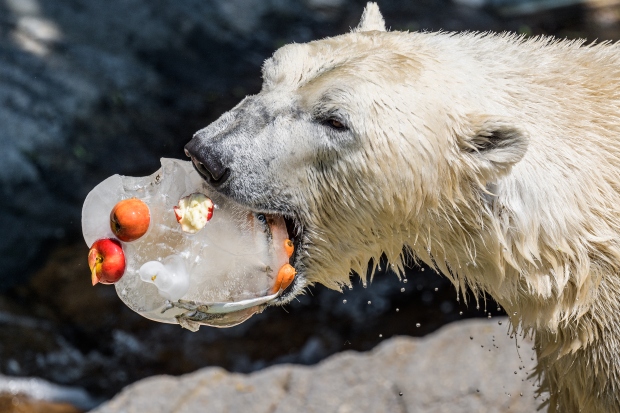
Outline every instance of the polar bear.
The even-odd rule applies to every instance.
[[[535,336],[539,370],[550,393],[550,412],[620,412],[620,45],[606,43],[592,44],[541,37],[528,39],[510,34],[470,33],[416,33],[387,31],[377,5],[368,2],[359,25],[349,33],[308,43],[285,45],[264,63],[262,91],[246,98],[212,124],[194,134],[185,151],[214,190],[258,212],[284,215],[295,238],[297,278],[279,302],[284,304],[310,284],[317,282],[336,289],[349,284],[350,270],[364,275],[369,261],[376,263],[383,253],[399,271],[410,257],[436,268],[453,282],[460,297],[490,295],[508,311],[514,331]]]

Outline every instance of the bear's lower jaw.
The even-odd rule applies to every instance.
[[[302,260],[304,256],[305,246],[303,241],[305,233],[304,228],[300,221],[294,216],[279,212],[269,211],[270,212],[255,211],[255,214],[263,214],[267,216],[282,218],[285,224],[287,236],[287,241],[290,240],[293,246],[287,244],[287,250],[290,254],[288,261],[289,265],[293,267],[295,271],[293,280],[283,289],[278,297],[270,302],[269,305],[284,305],[290,302],[296,296],[300,294],[307,285],[306,279],[303,271],[304,267]]]
[[[289,258],[289,263],[296,271],[294,280],[284,290],[277,300],[277,304],[285,304],[291,301],[295,296],[299,294],[306,284],[304,275],[302,271],[303,266],[301,262],[303,255],[301,252],[304,250],[303,238],[304,240],[304,229],[299,220],[293,217],[282,214],[281,215],[285,222],[288,239],[292,241],[293,247],[293,251]]]

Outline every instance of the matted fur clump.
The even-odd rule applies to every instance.
[[[187,147],[194,161],[227,174],[214,184],[219,192],[255,210],[281,214],[297,224],[296,280],[284,303],[312,282],[338,288],[348,284],[350,269],[365,275],[368,261],[384,254],[399,269],[410,256],[435,268],[452,280],[460,296],[490,294],[509,313],[514,331],[535,335],[540,371],[550,391],[550,412],[620,412],[620,47],[614,43],[591,44],[540,37],[528,39],[510,34],[387,32],[377,4],[368,3],[359,26],[350,33],[305,44],[286,45],[265,62],[263,91],[247,98],[213,124],[198,132]]]

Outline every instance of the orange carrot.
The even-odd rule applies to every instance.
[[[287,264],[283,265],[278,272],[274,285],[272,288],[272,294],[285,289],[292,283],[296,275],[296,271],[294,267],[287,263]]]
[[[294,246],[293,242],[289,239],[286,239],[284,242],[284,247],[288,257],[290,258],[293,255],[294,251]]]

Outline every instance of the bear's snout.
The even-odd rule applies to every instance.
[[[230,169],[223,164],[221,157],[215,152],[201,145],[198,139],[194,138],[185,147],[185,154],[191,158],[194,167],[201,176],[213,187],[217,187],[223,184],[230,176]]]

